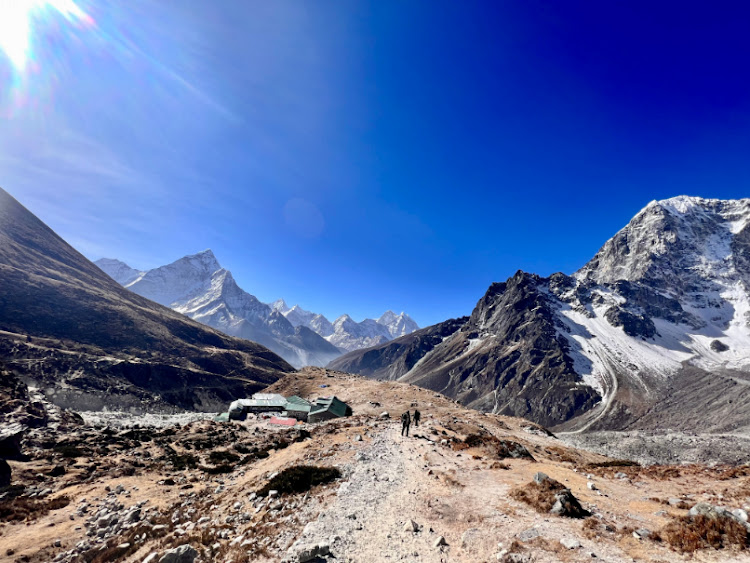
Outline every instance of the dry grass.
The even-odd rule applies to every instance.
[[[556,501],[555,494],[565,489],[564,485],[550,478],[545,480],[541,483],[531,482],[523,486],[511,490],[509,494],[514,499],[530,506],[540,513],[549,513]]]
[[[675,520],[662,529],[654,539],[664,541],[673,548],[681,552],[691,553],[698,550],[710,548],[717,549],[737,548],[743,550],[750,546],[747,530],[744,525],[730,517],[722,516],[712,518],[701,515],[691,517],[681,517]]]
[[[71,502],[68,497],[64,495],[53,499],[34,499],[26,497],[17,497],[10,500],[0,501],[0,521],[7,522],[29,520],[35,520],[45,515],[52,510],[57,510],[66,507]]]

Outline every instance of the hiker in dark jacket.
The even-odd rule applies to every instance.
[[[421,417],[421,412],[416,409],[415,409],[413,417],[414,422],[417,427],[419,426],[419,422]]]
[[[409,411],[405,411],[401,416],[402,426],[402,437],[405,433],[408,438],[409,429],[411,422],[411,417]]]

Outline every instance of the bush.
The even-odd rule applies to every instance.
[[[519,488],[513,489],[510,493],[511,498],[528,504],[538,512],[546,514],[551,510],[556,501],[556,493],[565,490],[565,486],[553,479],[549,478],[539,483],[533,481]]]
[[[328,467],[306,466],[293,466],[282,471],[257,492],[258,496],[265,496],[272,490],[276,490],[281,494],[290,494],[306,492],[315,486],[328,483],[342,476],[338,468]]]
[[[745,526],[736,520],[728,516],[709,517],[703,515],[679,517],[659,532],[659,537],[673,548],[682,552],[693,552],[697,550],[710,548],[719,549],[734,547],[741,549],[747,549],[749,545],[748,532]]]

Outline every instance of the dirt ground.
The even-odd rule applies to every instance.
[[[568,446],[529,421],[473,412],[434,392],[398,383],[381,382],[310,367],[274,384],[267,391],[312,398],[334,394],[351,405],[355,416],[317,424],[302,424],[292,428],[272,427],[266,419],[251,416],[247,421],[224,423],[202,421],[166,428],[137,427],[105,431],[88,427],[58,431],[36,430],[23,443],[30,460],[13,462],[15,492],[0,498],[0,562],[105,561],[141,562],[155,552],[157,561],[169,549],[188,543],[198,551],[197,561],[297,561],[308,547],[322,544],[324,559],[340,562],[413,561],[435,562],[532,561],[539,562],[624,561],[750,561],[746,551],[708,549],[682,555],[662,540],[634,537],[636,529],[657,533],[699,501],[735,509],[750,508],[750,470],[746,467],[691,465],[640,467]],[[564,484],[592,515],[584,520],[539,513],[510,493],[529,484],[539,471]],[[303,492],[256,497],[263,486],[285,469],[300,465],[337,468],[341,477]],[[412,425],[409,437],[401,436],[400,413],[417,408],[423,413],[420,427]],[[16,520],[8,516],[8,508],[35,500],[41,510]],[[500,443],[519,453],[524,446],[530,457],[504,457]],[[44,514],[44,504],[55,508]]]

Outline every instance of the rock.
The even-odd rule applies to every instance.
[[[519,459],[528,459],[532,461],[535,461],[533,457],[526,447],[519,443],[509,440],[499,440],[497,454],[500,459],[510,458]]]
[[[540,484],[541,484],[549,479],[548,475],[542,472],[538,472],[534,475],[533,479],[535,483]]]
[[[0,426],[0,458],[15,460],[20,460],[24,459],[21,449],[21,440],[26,429],[22,424],[9,424]]]
[[[193,563],[194,559],[198,556],[198,552],[191,546],[186,544],[173,549],[169,550],[159,559],[159,563]]]
[[[322,543],[312,544],[293,546],[289,551],[293,553],[292,557],[292,561],[295,561],[299,563],[305,563],[320,557],[323,557],[330,554],[330,549],[328,544]]]
[[[442,546],[446,546],[448,545],[444,537],[442,536],[438,536],[438,538],[434,541],[433,546],[433,547],[437,548]]]
[[[66,471],[65,467],[62,465],[58,464],[51,470],[47,473],[48,476],[53,477],[57,477],[65,475]]]
[[[614,476],[618,479],[627,479],[628,477],[626,473],[621,472],[617,472]]]
[[[10,485],[11,481],[11,476],[12,472],[10,467],[8,463],[4,459],[0,459],[0,488],[6,487]]]
[[[54,542],[54,547],[56,547],[58,548],[62,546],[62,541],[60,539],[56,539]]]
[[[527,542],[533,540],[541,535],[539,531],[535,528],[530,528],[523,531],[518,534],[518,539],[522,542]]]
[[[419,525],[414,521],[410,519],[405,523],[403,529],[407,532],[418,532],[419,530]]]
[[[154,563],[158,555],[158,553],[157,552],[153,552],[147,556],[142,562],[143,563]]]
[[[713,340],[710,345],[711,350],[715,351],[720,353],[729,350],[729,346],[719,340]]]
[[[732,515],[738,520],[747,523],[748,521],[748,514],[745,510],[741,509],[736,509],[732,511]]]
[[[587,481],[587,488],[592,491],[596,491],[600,490],[598,488],[593,482],[589,481],[588,483]]]
[[[639,529],[638,529],[633,532],[633,536],[637,539],[646,539],[651,535],[651,531],[645,528],[641,528]]]
[[[570,549],[576,549],[581,547],[581,543],[576,539],[572,538],[564,538],[560,540],[560,542],[565,548]]]
[[[384,411],[378,416],[383,419],[387,419],[391,417],[387,411]]]
[[[590,515],[588,511],[584,510],[574,495],[567,489],[555,494],[556,501],[549,513],[560,516],[574,518],[583,518]]]

